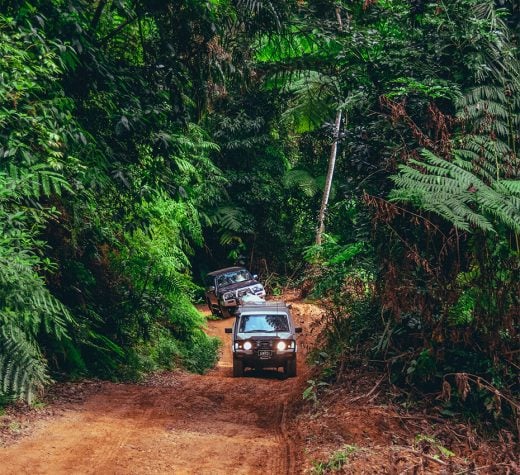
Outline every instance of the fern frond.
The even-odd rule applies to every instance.
[[[469,89],[465,94],[458,97],[455,104],[459,110],[457,115],[461,117],[465,116],[465,108],[469,106],[473,106],[482,102],[483,100],[494,101],[501,104],[507,103],[506,95],[503,89],[495,86],[487,85],[482,85]]]
[[[253,232],[253,229],[251,225],[251,217],[246,214],[241,208],[229,206],[225,206],[219,208],[215,214],[215,223],[222,227],[224,229],[235,233],[246,234]]]
[[[501,186],[513,195],[520,197],[520,180],[501,180],[499,183],[500,187]]]
[[[0,326],[0,394],[13,397],[17,399],[22,398],[31,403],[34,398],[42,389],[47,384],[51,381],[46,368],[46,363],[39,351],[37,346],[33,341],[29,340],[24,332],[15,326],[4,326]]]
[[[288,108],[283,115],[284,119],[292,123],[297,132],[305,132],[313,130],[322,125],[333,116],[335,107],[334,99],[338,94],[338,87],[336,79],[322,74],[315,71],[310,71],[305,75],[295,81],[286,85],[286,92],[292,93],[293,97]]]
[[[410,203],[422,209],[439,215],[459,229],[466,231],[477,228],[487,232],[495,232],[493,221],[501,223],[516,231],[520,231],[520,201],[515,195],[520,187],[516,181],[502,181],[493,179],[493,175],[475,167],[474,163],[467,161],[468,154],[460,154],[456,151],[452,162],[439,157],[424,149],[421,153],[424,161],[412,160],[406,165],[400,165],[398,175],[391,177],[397,187],[389,195],[390,200]],[[468,156],[474,157],[473,151]]]
[[[19,167],[10,162],[8,167],[4,170],[12,188],[16,190],[18,196],[38,199],[44,196],[48,197],[52,194],[61,195],[63,191],[72,191],[70,185],[62,175],[49,169],[48,165],[44,164],[37,164],[30,167]]]
[[[286,172],[283,178],[284,183],[287,188],[298,188],[306,195],[310,197],[314,196],[318,191],[318,187],[315,178],[311,176],[311,174],[305,170],[294,169]]]

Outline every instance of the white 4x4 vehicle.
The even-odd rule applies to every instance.
[[[264,287],[257,279],[257,275],[252,275],[248,270],[242,267],[230,267],[217,270],[207,274],[205,298],[209,308],[214,315],[234,314],[237,308],[242,303],[242,298],[250,295],[263,299],[266,294]]]
[[[295,327],[291,316],[290,307],[283,302],[263,302],[241,306],[237,309],[235,322],[232,328],[226,328],[226,333],[232,333],[233,371],[233,377],[243,376],[245,367],[256,368],[283,368],[287,377],[294,377],[297,373],[296,359],[298,348],[295,335],[303,330],[299,327]]]

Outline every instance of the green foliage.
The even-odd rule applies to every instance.
[[[314,475],[322,475],[330,473],[339,472],[347,465],[351,456],[360,450],[356,445],[349,445],[345,444],[342,448],[337,450],[330,455],[327,461],[323,462],[314,461],[311,473]]]
[[[476,304],[476,299],[474,295],[474,289],[469,289],[464,291],[463,291],[456,302],[449,311],[450,322],[455,325],[460,325],[467,326],[471,324],[474,319],[474,315]]]
[[[406,371],[407,377],[411,381],[415,380],[421,382],[430,381],[437,375],[437,368],[435,359],[434,359],[431,351],[427,349],[423,349],[416,359],[411,360]]]
[[[445,99],[456,100],[460,98],[461,94],[456,83],[449,83],[442,79],[426,78],[423,82],[409,77],[404,78],[400,78],[390,81],[396,85],[393,90],[386,94],[386,97],[392,99],[409,96],[414,94],[423,95],[430,99]]]
[[[315,196],[318,191],[318,186],[315,179],[307,170],[297,169],[293,169],[287,171],[284,177],[284,183],[286,187],[291,188],[295,187],[300,189],[306,196],[311,197]]]
[[[312,403],[314,407],[317,407],[319,403],[319,392],[329,385],[327,382],[313,379],[307,381],[308,385],[302,393],[302,400],[308,401]]]
[[[15,399],[19,399],[23,398],[30,403],[50,380],[48,374],[46,365],[38,348],[34,343],[28,340],[25,333],[18,328],[14,327],[6,328],[3,324],[0,335],[0,393],[4,396],[11,397]]]
[[[214,367],[218,360],[219,351],[221,346],[221,340],[215,337],[208,337],[201,329],[200,331],[194,332],[190,339],[185,346],[185,354],[183,362],[184,366],[189,370],[201,374]]]
[[[137,380],[141,379],[146,374],[154,371],[163,370],[171,370],[180,366],[183,356],[178,340],[172,337],[171,333],[166,329],[159,327],[155,327],[150,336],[150,340],[136,347],[129,357],[126,369],[125,377],[130,379]]]
[[[370,292],[370,284],[373,280],[370,259],[367,251],[370,247],[364,242],[355,242],[344,245],[339,244],[337,238],[329,235],[324,235],[323,243],[319,245],[315,244],[306,248],[303,254],[305,260],[312,265],[311,277],[315,286],[310,296],[321,298],[329,297],[334,300],[352,292],[358,292],[361,299]]]
[[[157,327],[152,331],[149,341],[137,347],[127,363],[125,377],[138,380],[147,373],[160,370],[170,370],[180,368],[184,368],[189,371],[201,374],[214,367],[217,362],[221,343],[220,339],[213,337],[209,337],[201,330],[194,331],[187,340],[180,340],[172,335],[171,331],[165,328]]]
[[[124,1],[110,7],[105,3],[37,2],[4,2],[0,10],[0,317],[0,396],[33,398],[54,375],[81,375],[89,373],[105,377],[134,377],[144,371],[176,365],[203,371],[216,360],[217,344],[202,333],[204,319],[189,302],[198,288],[191,282],[190,261],[193,246],[202,245],[202,225],[211,222],[205,208],[226,182],[209,157],[219,149],[202,128],[190,122],[189,115],[199,116],[209,102],[205,80],[198,77],[196,64],[178,61],[165,48],[175,48],[181,58],[197,58],[208,74],[221,82],[225,59],[197,49],[194,42],[186,42],[186,31],[175,37],[177,30],[170,22],[186,25],[195,21],[203,28],[216,24],[222,34],[225,5],[196,5],[188,2],[172,16],[159,5],[138,5]],[[202,41],[218,49],[218,33],[207,34]]]
[[[0,391],[1,397],[23,398],[31,402],[50,380],[47,364],[39,342],[43,339],[59,341],[69,338],[69,329],[74,320],[64,305],[50,293],[41,274],[55,267],[49,259],[43,256],[44,242],[38,237],[47,221],[59,217],[56,208],[38,203],[44,198],[48,200],[72,189],[62,173],[69,165],[68,158],[63,152],[63,144],[75,126],[66,122],[70,117],[70,103],[51,95],[62,92],[53,82],[61,70],[58,56],[35,31],[17,29],[12,21],[0,15],[0,69],[2,73],[0,84],[1,107],[0,118],[1,155],[0,174]],[[49,94],[52,99],[45,99],[45,94]]]
[[[324,383],[340,379],[355,352],[388,360],[394,382],[430,392],[439,389],[445,372],[471,371],[512,393],[519,384],[511,377],[518,333],[519,136],[520,115],[518,49],[514,10],[498,10],[493,1],[409,2],[399,0],[370,2],[307,2],[261,1],[95,2],[34,0],[29,2],[5,1],[0,8],[0,343],[0,397],[33,397],[51,377],[90,374],[115,378],[140,378],[145,371],[184,366],[201,373],[215,363],[219,343],[203,334],[204,320],[191,303],[201,292],[191,275],[239,261],[269,276],[269,283],[298,280],[311,297],[323,299],[330,308],[323,322],[323,348],[314,354]],[[311,245],[331,140],[330,123],[338,109],[346,114],[339,139],[337,165],[326,218],[328,233],[321,247]]]
[[[313,71],[309,71],[295,78],[285,86],[284,92],[292,93],[294,96],[284,114],[285,119],[290,121],[295,132],[300,133],[309,132],[322,125],[334,116],[335,108],[335,100],[339,93],[336,79]]]
[[[445,447],[434,437],[422,434],[416,434],[414,444],[418,449],[424,450],[424,446],[429,446],[438,451],[438,454],[434,454],[434,457],[438,457],[439,454],[447,458],[452,457],[455,455],[454,453]]]
[[[394,383],[430,393],[441,390],[443,374],[464,371],[494,380],[497,388],[507,386],[509,398],[518,390],[518,382],[511,377],[518,363],[516,356],[518,323],[519,181],[519,88],[518,45],[511,41],[511,14],[497,9],[493,1],[459,0],[448,2],[345,2],[300,10],[300,21],[336,42],[335,61],[307,57],[292,63],[293,71],[302,71],[301,64],[310,64],[309,69],[333,76],[340,97],[359,97],[350,108],[339,146],[335,180],[337,192],[327,211],[327,231],[336,238],[325,240],[323,246],[306,246],[304,256],[311,265],[306,274],[305,291],[329,304],[323,322],[320,350],[326,357],[315,358],[325,381],[340,379],[348,365],[370,357],[387,363]],[[318,129],[304,133],[298,142],[301,154],[286,178],[288,188],[311,199],[314,192],[312,178],[319,175],[319,163],[325,163],[329,143]],[[476,395],[463,401],[469,408],[486,411]],[[283,84],[290,83],[291,75],[286,73]]]
[[[390,200],[409,202],[424,210],[438,214],[458,228],[465,231],[476,228],[486,232],[494,231],[493,219],[517,232],[520,231],[520,195],[515,192],[518,183],[510,180],[504,185],[502,180],[493,180],[486,171],[474,172],[474,164],[465,160],[455,151],[453,161],[440,158],[426,150],[422,150],[423,161],[411,160],[408,165],[400,165],[400,175],[392,177],[397,187],[390,194]],[[491,185],[486,184],[486,178],[491,179]],[[500,170],[496,170],[497,176],[500,176]],[[421,171],[411,165],[423,169]]]

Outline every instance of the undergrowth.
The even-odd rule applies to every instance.
[[[321,265],[321,269],[310,268],[308,275],[314,286],[309,296],[320,299],[326,310],[319,324],[318,346],[309,354],[309,361],[318,370],[318,375],[310,381],[303,398],[317,406],[320,394],[330,384],[341,384],[343,377],[361,364],[386,372],[390,383],[403,390],[396,398],[397,403],[421,405],[426,399],[446,417],[456,417],[476,422],[484,431],[506,427],[515,432],[520,405],[515,395],[515,370],[505,361],[493,360],[490,354],[478,346],[471,346],[457,340],[451,341],[447,336],[440,340],[435,339],[436,326],[443,322],[440,315],[431,323],[418,311],[404,312],[396,319],[380,299],[376,276],[372,273],[372,281],[366,278],[367,272],[360,272],[354,265],[364,265],[366,258],[339,268],[331,269],[329,252],[335,252],[342,247],[328,244],[320,249],[326,264],[313,261],[312,266]],[[457,324],[446,324],[447,332],[457,331],[463,325],[467,326],[466,335],[476,337],[474,326],[457,319]],[[444,318],[448,319],[461,304],[459,299],[446,309]],[[419,281],[415,291],[420,293]]]
[[[360,449],[354,445],[344,445],[342,448],[332,453],[326,461],[314,461],[311,471],[311,475],[323,475],[336,472],[340,472],[349,463],[349,458]]]

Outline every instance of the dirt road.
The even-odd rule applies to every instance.
[[[294,473],[297,469],[290,443],[285,433],[285,407],[298,383],[297,379],[283,379],[282,373],[268,371],[239,378],[232,378],[231,354],[224,328],[230,325],[230,320],[209,322],[209,333],[221,337],[225,343],[223,355],[217,368],[204,376],[181,373],[169,373],[153,386],[105,383],[100,392],[73,406],[58,418],[44,422],[31,435],[8,447],[0,449],[0,474],[146,474],[150,473],[201,474],[275,474]]]

